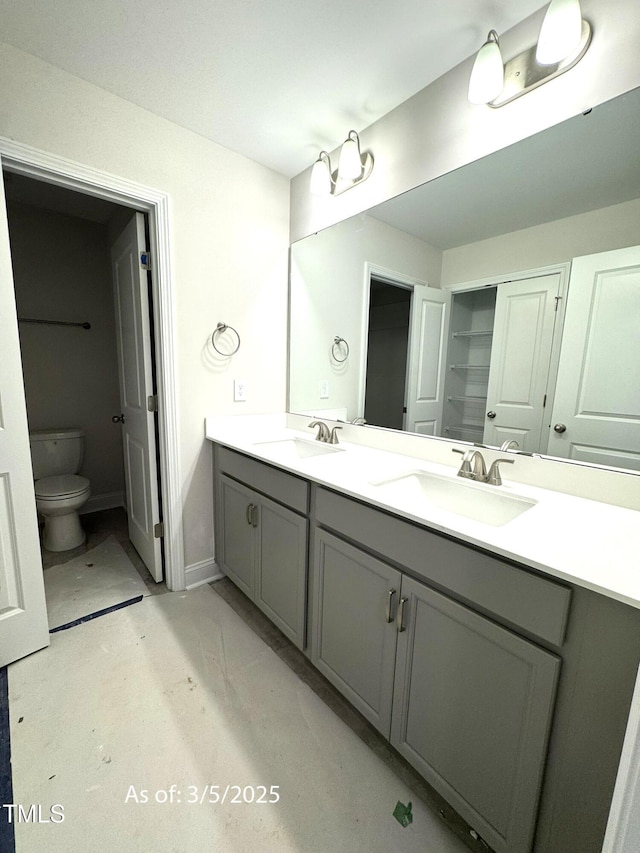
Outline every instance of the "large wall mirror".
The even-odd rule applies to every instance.
[[[635,90],[581,115],[299,241],[291,248],[289,411],[419,433],[428,436],[495,446],[511,443],[522,451],[640,472],[640,90]]]

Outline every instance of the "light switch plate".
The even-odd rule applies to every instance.
[[[320,388],[319,393],[320,399],[329,399],[329,380],[320,380]]]

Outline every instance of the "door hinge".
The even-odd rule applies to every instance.
[[[144,251],[140,253],[140,261],[141,267],[145,270],[151,270],[151,255],[149,251]]]
[[[159,522],[154,525],[154,538],[164,538],[164,522]]]
[[[547,394],[544,395],[543,404],[543,408],[546,407],[547,395]]]
[[[555,309],[554,309],[557,313],[559,302],[563,297],[559,296],[555,296],[557,297],[554,297],[555,301]]]
[[[149,395],[147,399],[147,408],[149,412],[158,412],[158,400],[157,395],[153,395]]]

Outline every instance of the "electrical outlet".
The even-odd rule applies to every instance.
[[[246,384],[244,380],[236,379],[234,381],[234,401],[237,402],[246,401],[247,398],[246,393]]]
[[[329,380],[320,380],[320,391],[319,395],[321,399],[325,399],[329,398]]]

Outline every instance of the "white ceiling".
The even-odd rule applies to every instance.
[[[546,4],[540,0],[366,0],[135,0],[2,0],[0,7],[0,39],[150,111],[263,164],[290,178],[312,164],[321,148],[334,149],[351,129],[362,130],[476,51],[492,27],[501,33]]]

